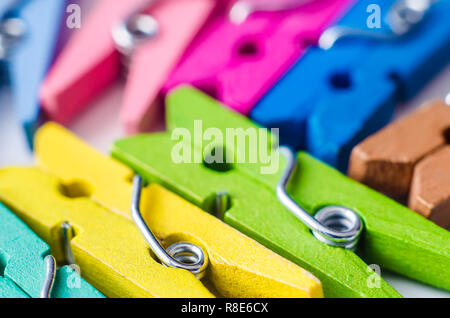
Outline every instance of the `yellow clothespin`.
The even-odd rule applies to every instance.
[[[51,229],[57,222],[68,221],[72,223],[77,234],[72,243],[77,260],[83,271],[83,264],[109,262],[109,269],[88,265],[94,273],[86,273],[85,277],[107,295],[119,296],[116,291],[130,288],[128,278],[138,285],[152,277],[155,281],[147,282],[148,294],[179,297],[209,296],[207,288],[188,271],[163,267],[150,257],[149,250],[136,225],[131,222],[130,205],[132,194],[131,180],[133,171],[112,159],[98,153],[61,127],[50,123],[42,127],[36,136],[35,145],[39,164],[59,179],[54,178],[35,169],[11,169],[0,171],[0,198],[11,203],[28,201],[30,214],[22,216],[26,218],[35,218],[32,228],[43,228],[50,245],[58,249],[58,242],[51,235]],[[271,251],[212,216],[158,185],[152,184],[142,190],[142,212],[144,225],[153,231],[166,249],[177,242],[187,242],[201,248],[207,266],[204,279],[213,285],[215,294],[228,297],[323,297],[321,283],[308,272]],[[133,286],[134,293],[125,296],[144,296]],[[67,196],[77,198],[71,199],[61,194],[61,188]],[[137,267],[144,264],[152,269]],[[128,267],[130,274],[121,271]],[[32,210],[33,203],[38,206]],[[176,250],[172,256],[176,259]],[[105,272],[99,277],[99,271]],[[137,275],[131,279],[131,274]],[[44,208],[51,205],[51,209]]]
[[[63,222],[71,224],[73,238],[70,243],[71,250],[84,278],[108,297],[211,297],[210,292],[188,272],[178,269],[167,268],[161,265],[151,257],[149,251],[138,230],[132,223],[100,206],[86,197],[74,187],[66,186],[55,177],[36,168],[8,168],[0,170],[0,200],[6,203],[32,230],[49,244],[57,261],[64,262],[66,252],[60,229]]]

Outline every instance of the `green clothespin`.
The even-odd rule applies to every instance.
[[[209,156],[215,156],[226,148],[220,155],[224,157],[228,154],[235,159],[254,144],[232,146],[221,140],[217,130],[210,130],[202,141],[194,134],[201,132],[197,120],[201,120],[203,133],[209,128],[216,128],[226,137],[227,128],[259,128],[247,119],[230,111],[209,97],[191,88],[182,88],[169,95],[167,102],[167,133],[141,135],[117,141],[112,150],[113,156],[131,167],[148,181],[160,183],[190,201],[208,211],[222,213],[225,222],[313,273],[321,280],[327,297],[397,297],[401,296],[372,270],[356,253],[344,248],[331,246],[316,239],[307,226],[293,215],[278,199],[275,190],[287,160],[280,158],[279,167],[271,174],[262,174],[260,169],[268,164],[259,159],[256,163],[210,163]],[[363,221],[363,230],[359,244],[358,252],[367,262],[431,285],[450,290],[450,277],[447,272],[450,265],[450,233],[390,199],[344,176],[334,169],[314,159],[305,153],[298,153],[297,168],[288,185],[288,192],[299,205],[312,214],[324,206],[335,205],[344,206],[356,212]],[[274,139],[263,135],[258,137],[258,148],[270,146]],[[192,146],[187,151],[186,142]]]
[[[4,206],[0,203],[0,298],[40,298],[46,276],[46,263],[44,258],[50,254],[50,250],[47,244],[26,226],[23,222]],[[64,266],[56,270],[53,286],[50,297],[55,298],[103,298],[104,296],[79,276],[76,271],[69,266]]]

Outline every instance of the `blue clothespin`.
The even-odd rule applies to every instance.
[[[351,149],[360,141],[388,123],[397,103],[411,98],[441,69],[450,62],[450,20],[447,15],[450,10],[450,1],[360,0],[337,25],[327,30],[321,36],[318,47],[312,48],[260,102],[251,113],[251,118],[262,125],[272,128],[280,128],[281,143],[288,144],[297,149],[305,149],[318,158],[338,168],[342,171],[346,170]],[[376,16],[380,12],[379,26]]]
[[[51,293],[50,297],[59,298],[103,298],[104,296],[79,276],[75,270],[68,266],[64,266],[56,270],[56,274],[52,276],[52,268],[49,268],[48,259],[50,252],[49,246],[27,227],[23,222],[4,206],[0,203],[0,298],[25,298],[29,297],[34,298],[43,297],[42,293],[46,291]],[[50,284],[45,285],[46,279]]]
[[[6,65],[7,76],[9,80],[14,104],[19,121],[23,124],[29,144],[32,145],[32,137],[40,119],[40,109],[39,94],[40,86],[50,66],[58,39],[58,35],[66,4],[65,0],[2,0],[0,6],[1,31],[0,36],[0,58],[3,62],[3,69]]]

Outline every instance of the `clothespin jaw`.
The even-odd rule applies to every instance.
[[[82,111],[94,97],[101,93],[121,75],[121,58],[112,34],[113,28],[125,22],[137,13],[152,16],[157,31],[137,47],[131,46],[124,55],[127,72],[127,80],[121,112],[121,119],[125,129],[130,134],[148,127],[158,120],[158,112],[162,111],[158,104],[159,94],[164,82],[195,35],[209,16],[215,5],[214,0],[198,0],[184,1],[170,0],[151,3],[144,0],[119,1],[107,0],[100,3],[94,8],[92,14],[69,42],[57,60],[43,86],[41,96],[43,107],[49,115],[50,119],[62,123],[67,123]],[[151,69],[152,77],[147,75]],[[125,42],[130,39],[125,35]],[[120,40],[124,40],[122,34]]]
[[[231,297],[319,297],[323,295],[320,282],[306,271],[272,252],[223,223],[218,219],[189,203],[157,184],[152,184],[143,190],[141,207],[142,214],[148,226],[162,241],[165,247],[178,242],[188,242],[201,247],[206,253],[209,262],[206,275],[220,295]],[[95,151],[59,125],[48,123],[41,128],[36,135],[36,154],[40,165],[67,184],[90,185],[87,196],[129,223],[131,216],[129,210],[132,189],[129,181],[133,173],[131,169],[114,160]],[[236,246],[240,247],[237,251]]]
[[[44,0],[42,1],[28,1],[24,2],[12,10],[8,15],[9,18],[19,18],[24,27],[23,33],[14,44],[12,48],[6,48],[9,52],[6,57],[9,76],[14,105],[18,119],[24,127],[27,139],[31,146],[34,133],[40,123],[40,101],[39,94],[41,84],[52,62],[65,7],[65,0]]]
[[[0,284],[1,294],[6,297],[14,297],[18,296],[38,298],[40,295],[43,283],[45,278],[46,266],[44,259],[45,255],[50,255],[50,250],[47,244],[43,241],[26,226],[23,222],[4,206],[0,204],[1,227],[0,236],[0,253],[2,260],[2,276]],[[78,273],[68,266],[64,266],[57,271],[51,296],[57,298],[99,298],[104,296],[81,278]],[[5,291],[5,280],[9,280],[10,288]]]
[[[317,41],[323,29],[343,14],[353,4],[352,0],[341,0],[337,1],[307,1],[306,3],[283,10],[283,1],[276,2],[280,10],[269,10],[265,12],[256,12],[248,17],[241,23],[233,22],[229,5],[222,5],[210,22],[206,25],[184,56],[182,60],[165,84],[165,92],[181,84],[190,84],[213,96],[229,107],[243,114],[249,114],[253,107],[267,92],[300,57],[311,44]],[[261,11],[265,11],[264,4],[260,2]]]
[[[188,200],[206,209],[211,208],[210,201],[217,193],[225,191],[229,194],[232,205],[225,212],[224,221],[296,263],[308,269],[324,283],[325,297],[394,297],[398,295],[393,289],[371,271],[361,259],[349,250],[331,247],[317,240],[305,225],[293,216],[278,200],[275,193],[275,177],[255,176],[255,170],[235,162],[225,172],[205,164],[203,155],[201,162],[177,163],[172,158],[178,142],[172,137],[175,130],[164,134],[141,135],[117,141],[112,149],[113,156],[132,167],[148,180],[159,182]],[[449,289],[449,282],[444,269],[449,264],[449,233],[397,203],[349,179],[338,172],[304,153],[300,153],[297,159],[298,169],[290,181],[288,190],[297,202],[312,214],[322,207],[332,205],[345,206],[356,212],[365,222],[360,244],[364,259],[406,276],[443,288]],[[203,128],[207,130],[208,124],[218,121],[222,123],[216,127],[226,136],[222,127],[234,127],[238,124],[223,115],[226,111],[205,96],[205,102],[195,104],[196,112],[193,116],[204,113],[208,115]],[[171,107],[177,108],[178,118],[185,118],[185,123],[191,118],[189,114],[194,105],[189,103],[201,94],[192,89],[184,88],[173,92],[167,102],[168,114],[172,114]],[[381,288],[369,288],[367,282],[373,277],[379,279]],[[279,175],[283,168],[282,161],[275,174]],[[212,119],[214,106],[218,115],[216,120]],[[171,122],[166,126],[173,127],[178,123]],[[190,150],[195,153],[197,148],[192,146]],[[188,123],[187,130],[193,125]]]
[[[387,124],[391,117],[396,104],[411,98],[441,69],[449,62],[449,41],[450,23],[445,13],[450,9],[450,2],[446,0],[434,2],[421,20],[405,34],[396,34],[389,17],[398,4],[397,0],[364,1],[356,3],[335,27],[330,28],[322,34],[319,44],[326,48],[312,47],[267,94],[255,107],[249,117],[267,127],[279,127],[281,142],[290,145],[296,149],[304,149],[316,157],[336,167],[342,171],[346,171],[351,150],[357,143]]]
[[[448,180],[450,180],[448,171],[449,153],[448,140],[450,140],[450,107],[439,100],[435,100],[417,111],[389,125],[382,130],[369,137],[355,147],[350,158],[349,176],[371,187],[405,203],[409,201],[409,207],[445,228],[450,226],[450,209],[449,205],[450,195]]]

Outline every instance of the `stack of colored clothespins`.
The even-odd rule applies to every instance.
[[[11,0],[0,3],[0,57],[16,114],[36,163],[31,168],[2,163],[2,152],[16,151],[0,146],[0,298],[115,298],[124,297],[205,298],[216,297],[239,298],[394,298],[403,297],[379,270],[436,288],[436,292],[450,297],[450,97],[439,96],[399,119],[394,115],[397,105],[413,100],[440,71],[448,70],[450,59],[450,0],[277,0],[97,0],[87,9],[86,2],[74,3],[63,0]],[[88,144],[93,133],[83,140],[71,131],[72,125],[103,98],[102,94],[120,79],[123,93],[119,115],[123,136],[111,144],[107,156]],[[98,121],[95,130],[101,135],[109,123]],[[0,126],[7,121],[0,116]]]

